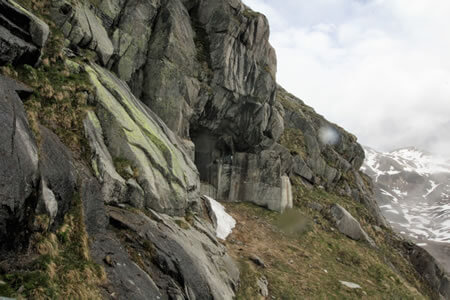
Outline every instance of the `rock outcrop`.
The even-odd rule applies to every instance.
[[[0,75],[0,124],[2,129],[0,131],[0,241],[1,239],[0,248],[17,245],[17,242],[21,242],[26,239],[27,229],[27,225],[34,216],[34,209],[37,203],[40,176],[39,172],[38,155],[38,149],[32,132],[29,126],[24,108],[17,91],[30,91],[27,87],[7,77]]]
[[[431,286],[433,290],[439,292],[441,299],[446,299],[450,298],[450,275],[446,272],[443,269],[434,257],[433,257],[424,249],[416,245],[409,241],[403,240],[402,244],[401,246],[409,258],[409,260],[417,271],[427,283]]]
[[[36,142],[35,137],[31,129],[19,94],[24,95],[31,94],[32,90],[12,79],[0,75],[0,90],[2,94],[1,103],[1,122],[2,126],[0,176],[0,236],[5,242],[1,246],[12,247],[27,243],[36,215],[43,214],[49,217],[49,225],[53,224],[55,227],[61,224],[64,217],[70,206],[75,194],[76,184],[75,172],[72,165],[72,158],[70,152],[52,132],[43,126],[39,127],[40,141],[39,148]]]
[[[52,16],[57,24],[61,27],[72,48],[82,47],[96,51],[100,63],[109,68],[129,85],[133,94],[154,111],[175,134],[181,137],[189,153],[193,153],[194,141],[196,152],[195,159],[202,181],[220,191],[210,195],[218,200],[251,201],[280,211],[291,205],[290,184],[287,180],[277,151],[258,154],[276,143],[283,131],[283,123],[280,106],[275,105],[276,84],[275,80],[276,64],[275,52],[268,42],[269,29],[267,20],[263,15],[253,12],[239,1],[208,2],[196,1],[183,2],[179,0],[138,3],[134,1],[102,1],[100,5],[74,4],[64,0],[53,1]],[[249,185],[219,186],[217,182],[232,182],[231,175],[220,170],[236,169],[236,175],[249,180]],[[265,166],[270,166],[272,172],[248,178],[250,174]],[[270,175],[261,185],[262,176]],[[205,135],[208,140],[205,149],[203,144]]]
[[[2,126],[0,177],[0,258],[11,256],[10,250],[26,248],[33,243],[33,233],[60,232],[60,225],[76,201],[82,200],[86,226],[91,242],[91,255],[96,263],[105,267],[109,282],[100,291],[105,298],[112,297],[140,299],[156,298],[209,299],[232,299],[239,282],[239,270],[215,237],[213,225],[200,217],[203,213],[199,192],[200,184],[198,171],[184,142],[170,130],[160,118],[134,96],[126,84],[104,68],[94,64],[82,65],[66,60],[73,73],[86,73],[93,88],[89,98],[94,109],[87,112],[84,122],[85,134],[92,151],[90,162],[94,174],[65,147],[56,135],[46,128],[34,123],[31,131],[21,98],[33,94],[32,90],[8,77],[0,76],[0,90],[3,96],[0,103],[0,122]],[[94,34],[81,30],[84,39],[90,39],[89,48],[99,53],[100,63],[106,64],[105,48],[97,46],[102,42],[92,40],[102,37],[101,30]],[[29,63],[9,56],[3,63]],[[87,22],[92,26],[94,16],[84,11]],[[138,211],[139,208],[150,214],[151,218]],[[177,217],[189,214],[190,218]],[[81,17],[77,9],[76,17]]]
[[[278,86],[277,100],[284,107],[284,132],[280,142],[288,153],[284,154],[288,173],[301,177],[305,183],[324,186],[328,190],[333,191],[341,195],[353,198],[355,201],[363,203],[369,210],[379,225],[388,226],[373,196],[371,180],[366,175],[359,171],[364,161],[364,151],[362,147],[357,141],[356,137],[335,124],[329,122],[302,101]]]
[[[120,202],[126,199],[134,202],[137,208],[151,208],[155,210],[173,215],[184,215],[187,209],[198,210],[199,196],[198,192],[200,184],[197,170],[178,139],[157,116],[137,99],[133,95],[125,83],[121,81],[108,71],[98,66],[86,67],[86,69],[95,88],[95,113],[89,113],[88,118],[85,122],[90,141],[96,157],[92,163],[96,172],[108,186],[114,185],[107,201],[113,201]],[[120,187],[126,183],[114,169],[114,160],[124,161],[127,166],[136,169],[129,176],[127,187]],[[122,191],[130,192],[143,191],[143,199],[138,200],[125,197]]]
[[[376,247],[374,242],[362,228],[358,221],[346,210],[338,204],[334,204],[330,210],[331,216],[337,227],[339,231],[352,239],[359,241],[360,240],[368,242],[371,246]]]
[[[12,0],[0,0],[0,65],[8,63],[12,63],[13,65],[24,64],[34,65],[39,62],[41,55],[41,51],[47,41],[49,33],[49,29],[48,25],[31,13]]]
[[[111,284],[106,287],[106,292],[120,298],[147,299],[166,299],[171,298],[190,299],[231,299],[234,295],[234,291],[238,283],[239,271],[227,253],[225,248],[216,239],[212,225],[197,217],[190,223],[181,218],[175,218],[147,209],[148,216],[136,210],[105,206],[106,201],[98,201],[103,199],[102,186],[86,169],[82,168],[85,172],[82,187],[82,197],[86,213],[86,222],[88,233],[92,240],[91,253],[95,261],[104,266]]]
[[[70,208],[76,193],[77,183],[76,173],[73,164],[73,160],[71,152],[67,148],[53,132],[43,126],[39,126],[40,141],[39,162],[41,178],[41,200],[38,204],[38,212],[44,213],[50,216],[50,221],[56,226],[61,225],[64,217]],[[39,211],[44,206],[45,210]]]

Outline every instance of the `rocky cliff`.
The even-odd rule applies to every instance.
[[[368,268],[378,268],[383,260],[396,261],[387,251],[375,250],[391,236],[387,230],[375,234],[371,226],[386,225],[373,199],[370,179],[359,170],[364,159],[364,152],[354,136],[332,123],[276,84],[276,54],[268,42],[269,32],[267,19],[238,0],[216,1],[187,0],[25,1],[0,0],[0,90],[0,122],[2,126],[0,145],[0,296],[24,296],[29,298],[198,299],[229,299],[242,296],[248,287],[239,257],[230,245],[217,239],[203,194],[224,202],[249,202],[280,213],[296,205],[294,210],[316,211],[314,230],[338,230],[347,236],[345,243],[356,243],[359,250],[377,255]],[[401,295],[410,295],[407,288],[436,296],[404,260],[386,269],[386,278],[397,278]],[[276,295],[278,288],[272,285],[271,292]],[[340,234],[325,238],[342,238]],[[391,295],[400,295],[394,288]]]

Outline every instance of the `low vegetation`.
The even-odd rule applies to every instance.
[[[275,299],[358,299],[364,298],[373,299],[423,299],[429,292],[406,259],[388,243],[391,233],[388,229],[381,232],[373,230],[370,216],[364,206],[348,198],[328,193],[320,189],[307,189],[300,185],[295,185],[296,193],[296,204],[294,209],[282,215],[250,204],[226,204],[227,210],[237,221],[237,225],[227,243],[232,256],[239,262],[241,273],[241,285],[238,292],[238,299],[259,299],[259,288],[256,283],[260,277],[268,278],[270,298]],[[332,203],[338,203],[350,211],[361,223],[364,228],[376,241],[380,246],[377,250],[365,243],[352,240],[341,234],[328,219],[326,209]],[[255,254],[265,262],[265,268],[256,265],[248,258]],[[350,289],[338,281],[352,282],[360,285],[362,289]],[[320,212],[309,207],[312,202],[320,204],[325,208]]]
[[[283,134],[280,139],[279,143],[290,151],[292,155],[300,155],[304,160],[307,156],[307,151],[305,142],[303,134],[301,130],[300,129],[292,128],[288,128],[284,130]]]
[[[39,123],[47,127],[60,137],[63,142],[78,156],[87,153],[87,142],[85,141],[82,121],[88,108],[88,95],[93,93],[87,74],[81,70],[73,70],[75,65],[66,59],[63,52],[64,44],[64,35],[50,19],[49,12],[49,1],[17,1],[22,5],[28,8],[44,20],[50,26],[50,33],[48,41],[43,51],[42,62],[39,66],[22,65],[17,67],[5,66],[0,68],[0,72],[26,84],[35,91],[25,103],[25,106],[30,124],[39,142]],[[84,56],[86,60],[89,56],[89,51],[85,51]],[[81,58],[75,59],[81,61]]]
[[[73,201],[71,210],[65,216],[63,225],[54,233],[46,231],[48,227],[48,217],[44,216],[36,218],[35,226],[45,231],[41,233],[35,233],[32,238],[31,247],[31,254],[19,255],[18,260],[8,267],[14,270],[5,274],[0,274],[0,280],[6,284],[0,284],[0,296],[15,297],[22,299],[102,299],[97,287],[106,282],[106,275],[104,269],[92,261],[89,255],[88,237],[85,228],[81,201],[78,197]]]

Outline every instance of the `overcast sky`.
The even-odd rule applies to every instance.
[[[450,156],[450,0],[243,0],[250,7],[265,14],[271,26],[271,42],[277,52],[278,62],[277,80],[280,84],[314,108],[318,112],[356,135],[361,143],[385,151],[406,146],[415,146]]]

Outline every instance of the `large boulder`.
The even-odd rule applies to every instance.
[[[41,51],[47,41],[49,34],[49,26],[15,2],[11,0],[0,0],[0,65],[11,63],[14,65],[19,64],[25,64],[34,65],[40,61]]]
[[[336,225],[339,231],[352,239],[359,241],[361,240],[368,242],[371,246],[375,246],[374,242],[362,228],[358,221],[346,210],[338,204],[334,204],[331,208],[330,211],[332,218]]]
[[[0,248],[11,247],[17,243],[26,240],[27,224],[33,215],[38,199],[39,176],[38,155],[38,149],[32,132],[29,126],[24,108],[18,92],[25,93],[31,92],[28,88],[9,78],[0,75],[0,117],[0,231]]]

